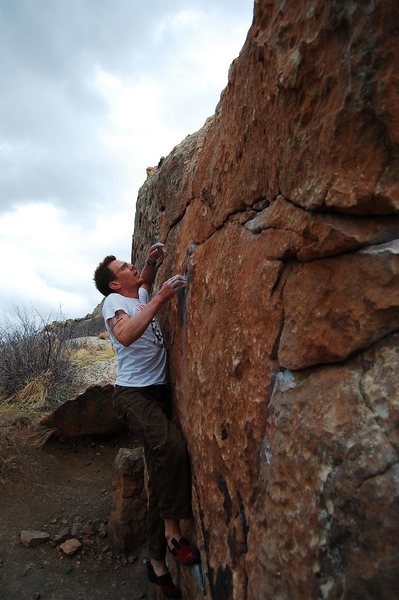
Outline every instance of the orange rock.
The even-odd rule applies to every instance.
[[[75,538],[67,539],[64,543],[60,544],[59,548],[65,555],[70,556],[74,555],[82,546],[81,542]]]
[[[279,361],[282,366],[294,369],[300,369],[313,365],[333,362],[343,360],[355,352],[368,346],[388,334],[399,329],[399,239],[397,241],[367,248],[356,253],[335,258],[314,261],[294,267],[287,277],[283,292],[284,320],[278,353]]]

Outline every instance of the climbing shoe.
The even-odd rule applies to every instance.
[[[183,565],[188,566],[200,563],[200,555],[198,549],[187,540],[187,539],[183,537],[178,541],[174,538],[170,539],[171,548],[169,544],[168,546],[170,551],[178,562]]]
[[[163,593],[166,598],[177,599],[181,599],[182,597],[181,592],[179,587],[174,584],[170,572],[160,576],[157,576],[150,561],[147,561],[146,564],[147,570],[147,574],[149,581],[156,585],[160,586]]]

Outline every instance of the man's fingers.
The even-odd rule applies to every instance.
[[[147,253],[147,261],[149,260],[155,262],[153,263],[160,261],[162,263],[167,252],[166,245],[159,242],[157,243],[152,245],[149,249]]]
[[[174,289],[181,287],[183,287],[187,285],[187,279],[185,276],[181,275],[175,275],[166,282],[168,286]]]
[[[167,250],[166,245],[162,243],[158,242],[158,243],[153,244],[150,248],[148,252],[150,253],[157,252],[159,256],[166,254]]]

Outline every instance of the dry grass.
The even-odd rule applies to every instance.
[[[3,477],[13,470],[17,467],[15,456],[16,447],[22,430],[30,430],[23,438],[30,443],[38,444],[38,434],[40,429],[40,441],[46,433],[46,439],[51,436],[46,432],[42,431],[38,424],[40,419],[43,415],[46,405],[47,396],[49,387],[49,379],[50,375],[47,373],[35,378],[13,395],[7,398],[0,398],[0,477]],[[45,440],[39,444],[43,445]]]
[[[31,422],[36,417],[41,414],[46,403],[49,386],[49,375],[45,374],[37,377],[28,383],[20,390],[8,398],[3,398],[0,402],[0,428],[5,425],[18,423],[26,419]]]
[[[110,337],[108,332],[106,331],[104,331],[100,333],[96,336],[100,339],[105,340],[110,338],[108,337]]]
[[[111,346],[105,348],[101,346],[83,346],[76,349],[72,348],[69,356],[71,363],[81,367],[89,365],[101,360],[109,360],[115,356],[115,352]]]

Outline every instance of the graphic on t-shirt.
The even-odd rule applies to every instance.
[[[154,318],[151,322],[151,328],[154,336],[153,343],[157,346],[161,348],[164,348],[164,342],[163,338],[162,333],[157,322],[156,322]]]

